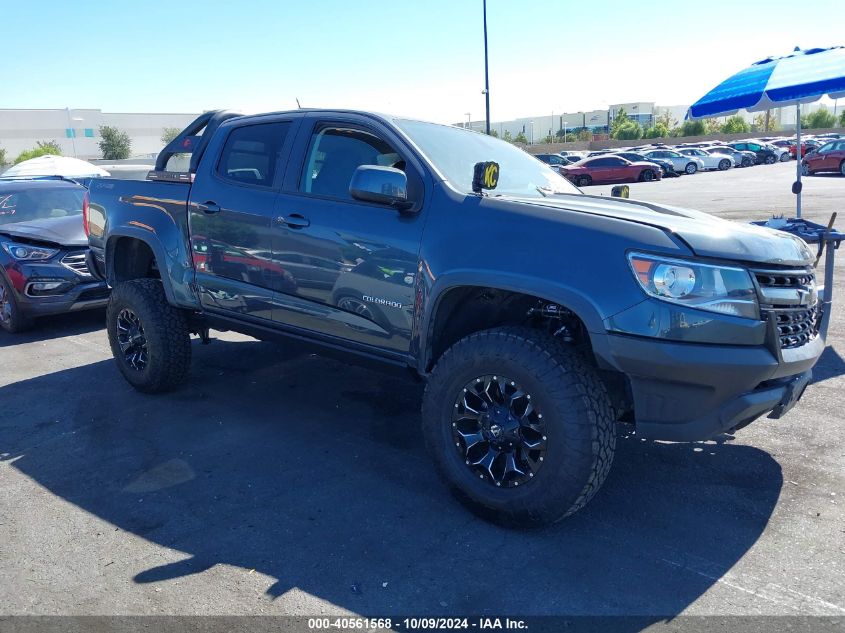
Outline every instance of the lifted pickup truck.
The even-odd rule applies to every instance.
[[[234,330],[260,338],[294,338],[358,361],[403,368],[428,381],[422,406],[423,434],[441,475],[461,499],[477,513],[513,524],[537,524],[561,519],[587,504],[606,478],[614,454],[617,420],[634,424],[637,435],[661,440],[700,441],[745,426],[762,415],[779,418],[799,399],[823,350],[830,308],[816,288],[812,254],[803,240],[775,230],[721,220],[703,213],[629,200],[585,195],[546,166],[511,144],[464,129],[361,112],[301,110],[254,116],[217,112],[204,114],[163,150],[148,181],[93,180],[85,220],[91,248],[90,267],[113,287],[107,315],[108,336],[119,370],[137,390],[161,393],[185,381],[191,357],[191,333],[207,340],[209,329]],[[190,156],[187,172],[166,171],[168,160]]]

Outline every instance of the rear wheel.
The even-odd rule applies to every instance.
[[[592,181],[591,177],[587,176],[578,176],[575,183],[579,187],[585,187],[591,185]]]
[[[840,163],[839,170],[840,174],[844,176],[845,176],[845,160],[844,160]]]
[[[615,447],[615,424],[605,387],[594,370],[580,355],[556,338],[525,328],[499,328],[476,333],[459,341],[443,354],[433,371],[423,399],[423,432],[428,448],[442,477],[461,501],[479,516],[507,524],[527,526],[554,522],[576,512],[595,495],[609,472]]]
[[[718,169],[724,171],[724,170],[728,170],[731,166],[731,161],[727,159],[721,159],[718,165]]]
[[[18,303],[13,291],[5,279],[0,274],[0,329],[10,333],[16,333],[21,332],[31,327],[33,323],[33,319],[23,313]]]
[[[810,169],[808,164],[804,163],[803,163],[801,168],[803,177],[804,176],[809,176],[813,175],[813,173]]]
[[[791,158],[790,154],[788,153],[783,153],[780,157],[780,161],[783,162],[788,162]]]
[[[741,161],[741,166],[744,167],[748,167],[752,166],[753,162],[751,158],[747,156],[744,156]]]
[[[159,281],[154,279],[138,279],[118,284],[111,293],[107,311],[107,329],[110,345],[117,365],[126,380],[139,391],[150,393],[166,392],[184,382],[189,370],[191,355],[190,335],[184,313],[169,304]]]
[[[640,179],[641,181],[648,182],[655,180],[655,172],[650,169],[646,169],[641,172]]]
[[[689,175],[695,174],[698,170],[698,166],[693,162],[689,162],[685,167],[685,173]]]
[[[774,164],[777,160],[777,158],[773,155],[771,154],[766,156],[765,161],[766,164]]]

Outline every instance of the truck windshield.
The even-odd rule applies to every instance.
[[[449,182],[455,188],[463,192],[471,193],[474,165],[479,162],[496,161],[500,166],[498,187],[488,193],[492,196],[503,195],[526,197],[542,197],[559,193],[579,193],[578,189],[542,162],[512,144],[484,134],[450,126],[403,119],[396,119],[395,123]]]

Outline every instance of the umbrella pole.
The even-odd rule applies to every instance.
[[[801,115],[800,102],[796,104],[796,121],[797,143],[796,151],[797,163],[796,169],[797,177],[795,190],[797,198],[796,208],[797,218],[801,218],[802,214],[801,201],[801,195],[802,156],[801,133]]]

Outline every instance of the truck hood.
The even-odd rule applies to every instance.
[[[77,215],[43,219],[0,225],[0,234],[63,246],[88,246],[87,237],[84,232],[83,221],[83,215]]]
[[[659,228],[679,238],[698,256],[767,264],[798,266],[812,265],[815,258],[805,242],[800,238],[778,230],[727,220],[705,213],[689,209],[618,198],[571,194],[562,194],[542,199],[518,199],[522,203],[563,209],[634,222]]]

